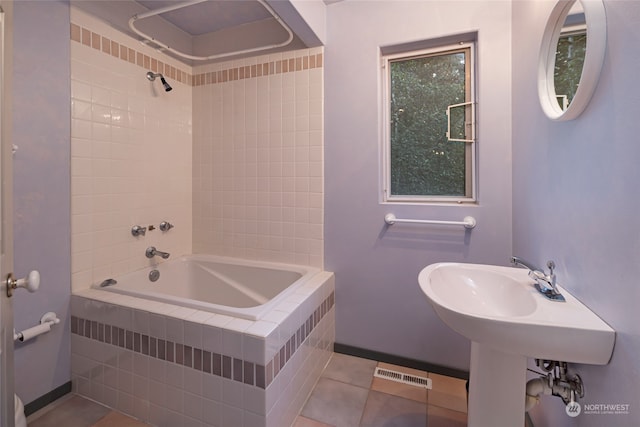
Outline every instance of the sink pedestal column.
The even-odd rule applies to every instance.
[[[472,341],[471,350],[469,392],[468,427],[524,426],[525,417],[525,402],[527,358],[523,356],[508,354],[487,346]]]

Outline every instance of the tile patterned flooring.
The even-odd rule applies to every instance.
[[[465,381],[440,375],[335,353],[311,394],[294,427],[453,427],[467,427]],[[431,378],[432,384],[431,390],[372,377],[376,366],[415,375]]]
[[[465,380],[453,378],[341,354],[335,353],[312,392],[300,415],[292,427],[467,427]],[[148,427],[148,425],[78,396],[71,395],[29,417],[28,427]],[[372,377],[376,366],[430,378],[432,382],[432,390],[397,383],[386,379]]]

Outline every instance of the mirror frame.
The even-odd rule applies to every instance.
[[[606,18],[604,5],[602,0],[559,0],[552,11],[544,31],[539,58],[538,75],[538,93],[541,106],[544,112],[552,121],[567,121],[577,118],[587,106],[596,88],[604,60],[606,45]],[[587,43],[585,59],[579,85],[575,95],[566,110],[562,110],[556,98],[554,75],[556,48],[564,22],[571,8],[576,1],[580,1],[584,10],[587,29]]]

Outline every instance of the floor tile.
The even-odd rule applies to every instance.
[[[110,409],[98,404],[78,396],[73,396],[50,411],[45,413],[34,420],[29,422],[29,427],[88,427],[93,425],[110,412]]]
[[[413,385],[405,384],[382,378],[374,377],[371,387],[371,390],[375,390],[381,392],[409,399],[423,403],[427,403],[427,389]],[[377,365],[379,368],[391,370],[405,374],[413,375],[421,377],[429,377],[427,372],[381,362]]]
[[[91,427],[146,427],[150,425],[129,417],[118,412],[112,411],[99,421]]]
[[[467,427],[467,415],[468,414],[436,406],[428,405],[427,412],[427,427]]]
[[[331,358],[322,376],[328,378],[338,381],[366,388],[370,387],[377,362],[372,360],[365,359],[343,354],[334,353]]]
[[[341,354],[333,354],[332,358],[292,427],[467,427],[467,407],[465,381],[440,375]],[[149,425],[76,395],[68,395],[29,417],[29,427],[149,427]],[[376,366],[404,373],[431,378],[433,389],[429,390],[380,378],[372,378]]]
[[[428,401],[429,405],[437,406],[465,413],[467,412],[467,397],[465,385],[467,381],[437,374],[430,373],[429,377],[432,381],[432,389],[428,391]]]
[[[427,405],[422,403],[392,395],[371,390],[369,394],[362,418],[360,427],[425,427],[427,420]]]
[[[314,420],[302,416],[298,416],[295,422],[292,427],[334,427],[334,426],[327,424]]]
[[[302,416],[337,427],[353,427],[358,426],[363,410],[365,406],[369,390],[364,388],[326,378],[320,378],[303,409],[301,413]]]

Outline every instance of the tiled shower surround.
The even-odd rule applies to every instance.
[[[148,266],[144,248],[152,245],[173,255],[202,253],[323,267],[323,49],[314,48],[191,67],[149,47],[93,17],[72,7],[70,27],[72,94],[72,290],[81,290],[110,277],[116,277]],[[163,72],[174,90],[164,93],[159,82],[149,82],[144,75],[148,70]],[[132,225],[155,226],[156,230],[134,239],[130,233]],[[164,220],[177,226],[164,234],[156,228]]]
[[[72,116],[71,167],[72,291],[84,289],[109,277],[116,277],[147,266],[150,262],[145,256],[145,247],[152,246],[175,255],[188,254],[192,249],[192,87],[188,85],[187,73],[176,60],[169,58],[117,31],[98,20],[71,8],[71,78]],[[159,80],[153,83],[146,79],[146,71],[160,67],[184,81],[170,79],[174,91],[167,93],[162,91]],[[130,230],[133,225],[156,226],[155,230],[137,238],[132,236]],[[166,234],[156,229],[161,221],[169,221],[176,227]]]
[[[309,49],[275,55],[262,56],[228,63],[198,66],[194,68],[193,119],[193,224],[194,230],[193,243],[194,253],[209,253],[246,258],[323,267],[323,49]]]
[[[291,424],[328,359],[334,340],[334,277],[324,271],[266,317],[256,322],[88,289],[93,284],[150,266],[144,248],[154,246],[175,258],[183,254],[203,253],[323,267],[323,49],[308,49],[190,67],[118,31],[102,21],[71,7],[72,169],[72,378],[76,392],[158,426],[281,427]],[[174,89],[167,93],[144,77],[147,71],[163,72]],[[133,225],[149,227],[146,236],[133,237],[130,231]],[[167,233],[156,229],[162,220],[176,225]]]
[[[252,321],[109,293],[93,289],[80,292],[72,296],[72,381],[78,393],[156,426],[243,427],[284,427],[292,424],[330,356],[335,338],[334,279],[331,273],[321,272],[314,276],[262,320]]]

